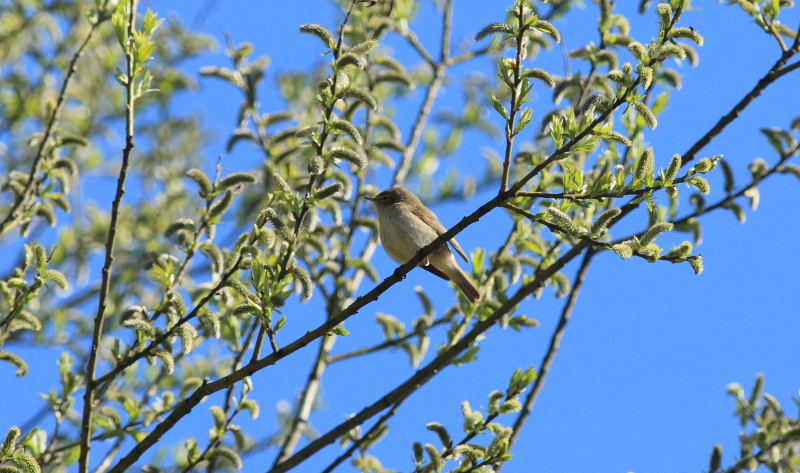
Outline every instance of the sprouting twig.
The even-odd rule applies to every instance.
[[[134,144],[135,77],[134,64],[133,40],[136,26],[136,12],[137,0],[129,0],[128,30],[126,34],[128,41],[125,50],[125,54],[127,66],[126,103],[126,136],[115,196],[112,206],[108,234],[106,243],[105,260],[102,272],[102,279],[97,313],[94,322],[92,341],[86,368],[86,385],[85,389],[80,441],[79,472],[84,473],[89,473],[89,453],[91,446],[91,439],[92,421],[95,404],[94,396],[96,387],[93,383],[96,371],[99,347],[102,339],[115,253],[117,225],[124,195],[127,176],[130,166],[130,159]]]

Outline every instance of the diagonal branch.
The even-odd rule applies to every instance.
[[[67,97],[68,88],[77,69],[78,62],[85,52],[99,26],[107,19],[105,11],[107,0],[98,8],[96,20],[92,23],[84,39],[73,56],[69,64],[58,96],[53,111],[50,115],[29,173],[30,177],[22,193],[10,208],[8,213],[0,223],[0,237],[2,237],[16,225],[22,217],[20,210],[31,194],[36,192],[36,187],[42,182],[34,176],[39,172],[42,161],[46,154],[45,149],[54,131]]]
[[[800,67],[797,63],[787,68],[786,65],[790,59],[800,51],[800,34],[798,34],[791,48],[785,51],[772,67],[740,101],[724,116],[700,139],[682,156],[682,163],[685,164],[694,159],[698,153],[723,131],[727,126],[740,116],[745,109],[757,98],[759,97],[768,86],[784,75],[797,67]]]
[[[488,330],[502,317],[512,310],[527,297],[544,284],[545,281],[571,261],[586,250],[589,245],[581,242],[564,255],[552,265],[538,272],[533,280],[522,287],[490,316],[474,325],[472,329],[428,364],[383,397],[317,439],[286,461],[269,471],[269,473],[282,473],[293,468],[326,446],[334,442],[347,431],[363,423],[416,390],[453,362],[461,352],[467,349],[484,333]]]
[[[417,48],[426,60],[433,70],[433,78],[427,89],[425,97],[419,111],[410,136],[410,140],[406,147],[393,179],[393,186],[402,186],[406,179],[413,163],[413,158],[422,137],[422,133],[427,122],[451,61],[450,56],[450,39],[452,23],[453,0],[447,0],[444,6],[443,29],[441,44],[441,58],[439,63],[435,62],[431,56],[420,44]],[[418,43],[414,34],[403,34],[413,44]]]

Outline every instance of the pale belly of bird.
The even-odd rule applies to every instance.
[[[387,225],[381,226],[380,231],[381,242],[388,255],[395,261],[402,264],[407,262],[423,247],[430,243],[438,236],[431,228],[429,232],[404,231],[401,234],[392,230],[399,228],[407,229],[419,227],[410,225],[403,222],[398,222],[400,225]],[[444,246],[434,252],[437,255],[448,250]],[[396,217],[392,214],[391,218]]]

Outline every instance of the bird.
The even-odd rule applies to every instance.
[[[439,221],[435,213],[426,207],[414,193],[402,187],[392,187],[381,192],[374,197],[364,197],[374,204],[378,215],[379,233],[383,248],[394,261],[400,264],[406,263],[416,255],[418,251],[446,232],[445,228]],[[463,272],[449,247],[445,244],[428,255],[418,266],[443,279],[454,282],[470,303],[476,303],[480,298],[480,292],[467,275]],[[448,241],[453,249],[469,264],[469,258],[454,237]]]

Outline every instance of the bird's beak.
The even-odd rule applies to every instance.
[[[365,199],[370,200],[368,201],[373,201],[373,203],[376,199],[377,198],[366,196],[365,195]]]

